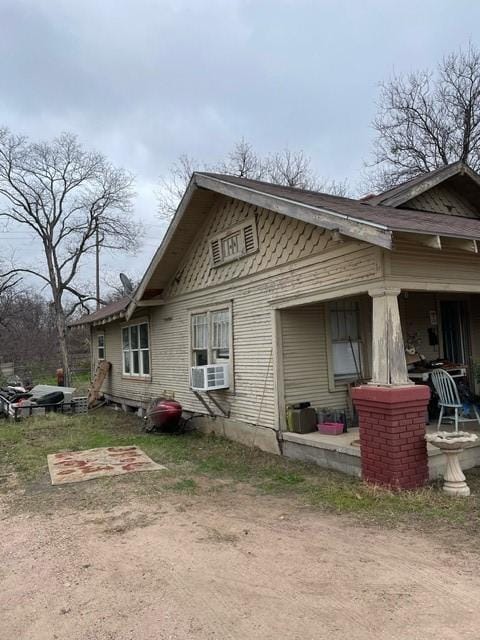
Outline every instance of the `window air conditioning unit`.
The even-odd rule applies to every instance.
[[[195,391],[210,391],[220,389],[225,389],[229,387],[229,377],[228,364],[216,364],[214,365],[197,366],[191,368],[191,388]]]

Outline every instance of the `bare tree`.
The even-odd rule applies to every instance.
[[[215,164],[211,170],[220,173],[251,179],[263,180],[266,176],[266,163],[254,150],[251,144],[243,138],[242,138],[227,155],[225,159]]]
[[[0,300],[8,293],[16,287],[19,282],[20,282],[21,278],[16,277],[15,273],[10,273],[4,276],[0,275]]]
[[[443,59],[435,71],[429,70],[418,71],[405,76],[396,76],[387,82],[381,83],[378,114],[373,123],[376,134],[374,145],[374,159],[370,166],[369,179],[370,187],[383,190],[416,176],[456,161],[468,163],[474,170],[480,170],[480,52],[470,44],[467,49],[452,53]]]
[[[324,180],[315,173],[310,158],[302,151],[293,151],[289,149],[263,156],[256,153],[252,145],[242,138],[227,155],[225,159],[213,164],[199,163],[187,156],[183,155],[173,164],[168,175],[160,179],[159,208],[160,217],[167,220],[172,217],[189,182],[192,174],[195,170],[208,171],[252,179],[261,180],[281,185],[330,193],[336,195],[345,196],[348,189],[347,181]]]
[[[99,153],[86,151],[73,135],[66,133],[48,143],[33,143],[24,137],[11,134],[6,128],[0,132],[0,216],[14,225],[22,225],[32,231],[43,257],[41,266],[33,266],[27,260],[32,251],[26,252],[21,264],[16,264],[2,276],[6,279],[14,274],[27,273],[43,281],[51,294],[60,351],[67,381],[69,376],[69,364],[66,333],[68,316],[94,296],[83,292],[78,283],[78,275],[84,258],[94,250],[97,230],[101,233],[103,247],[116,250],[131,250],[137,241],[137,229],[130,216],[132,208],[132,178],[125,171],[115,168]]]
[[[22,279],[15,274],[11,273],[3,278],[0,274],[0,327],[5,325],[8,322],[12,315],[12,302],[18,293],[18,285],[21,280]],[[0,260],[0,272],[4,270],[2,262]]]

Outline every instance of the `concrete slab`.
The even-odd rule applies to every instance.
[[[287,432],[282,433],[284,455],[302,461],[315,463],[324,468],[337,470],[357,477],[361,476],[361,451],[359,446],[352,444],[355,440],[359,440],[359,429],[350,429],[348,433],[335,436],[321,434],[317,432],[302,434]],[[461,469],[467,470],[480,465],[480,426],[475,422],[463,423],[462,429],[479,434],[479,440],[465,449],[460,456]],[[428,443],[427,449],[430,479],[442,478],[446,462],[443,453],[437,448]],[[428,432],[436,432],[436,424],[432,424],[425,427]],[[442,426],[446,430],[450,430],[449,424]]]

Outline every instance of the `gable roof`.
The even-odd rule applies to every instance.
[[[385,248],[391,249],[394,232],[463,239],[470,241],[480,240],[480,219],[433,213],[411,209],[400,209],[378,202],[379,196],[363,201],[228,175],[205,172],[194,173],[172,221],[139,286],[125,316],[129,318],[140,300],[159,297],[178,267],[180,261],[196,235],[203,216],[207,214],[213,199],[219,194],[263,208]],[[453,175],[468,173],[480,185],[480,178],[467,166],[456,163],[436,172],[432,180],[442,181],[447,173]],[[424,189],[431,188],[433,182],[427,183],[429,174],[418,178],[413,186],[430,184]],[[394,194],[386,192],[382,197],[391,198]]]
[[[459,187],[472,201],[480,204],[480,176],[467,165],[461,161],[458,161],[439,168],[428,173],[423,173],[403,183],[372,197],[368,198],[369,204],[399,207],[406,203],[410,200],[444,182],[449,181],[455,186]]]
[[[256,190],[297,203],[301,203],[319,210],[324,210],[333,216],[344,216],[347,221],[355,221],[364,225],[369,225],[388,233],[390,241],[392,231],[397,231],[468,238],[474,237],[480,239],[480,220],[458,216],[426,212],[415,209],[402,209],[401,213],[396,207],[374,205],[371,199],[365,201],[278,185],[255,180],[217,174],[197,174],[201,176],[208,176],[216,181],[237,185],[249,190]],[[391,249],[391,242],[376,241],[372,238],[371,242]],[[351,236],[355,238],[364,239],[356,235]],[[314,218],[309,222],[315,223]]]

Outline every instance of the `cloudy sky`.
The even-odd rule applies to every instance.
[[[187,154],[207,163],[220,159],[243,136],[261,153],[287,148],[305,150],[319,175],[357,182],[371,146],[371,128],[379,81],[392,75],[434,65],[445,54],[471,41],[479,47],[480,1],[471,0],[139,0],[0,0],[0,124],[36,139],[46,139],[66,130],[75,132],[85,144],[104,152],[112,161],[136,174],[137,182],[136,216],[145,224],[147,236],[141,253],[122,261],[123,270],[140,276],[165,230],[156,213],[155,190],[159,179],[180,154]],[[2,253],[21,250],[26,237],[11,228],[2,238]],[[104,270],[114,272],[120,263],[110,256],[104,256]]]

